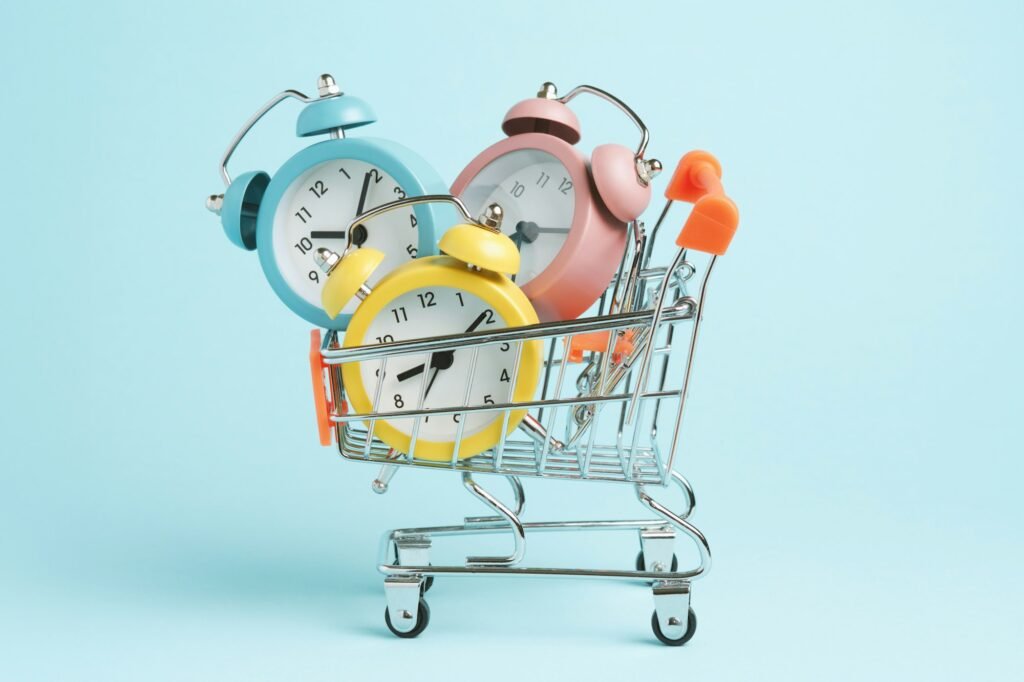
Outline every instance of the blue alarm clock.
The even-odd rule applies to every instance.
[[[207,198],[207,208],[219,215],[228,240],[244,249],[257,251],[264,274],[279,298],[295,313],[318,327],[345,330],[358,301],[354,301],[333,320],[321,308],[321,290],[326,278],[313,259],[320,247],[341,253],[350,247],[372,247],[386,255],[376,280],[412,258],[438,253],[435,226],[452,222],[437,205],[417,205],[406,210],[390,212],[346,232],[346,225],[355,217],[379,205],[406,197],[446,193],[446,186],[437,173],[416,153],[388,139],[345,138],[346,131],[375,122],[376,116],[364,100],[342,93],[332,76],[325,74],[318,79],[318,97],[312,99],[293,89],[278,94],[253,115],[231,141],[221,160],[220,172],[227,190]],[[242,140],[261,118],[281,102],[293,98],[305,103],[295,126],[299,137],[325,135],[329,137],[294,154],[273,177],[262,171],[250,171],[231,179],[226,165]]]

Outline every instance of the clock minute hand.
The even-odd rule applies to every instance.
[[[367,171],[363,182],[356,212],[357,216],[363,214],[371,177],[371,173]]]

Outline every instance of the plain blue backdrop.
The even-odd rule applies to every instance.
[[[1022,27],[1021,3],[348,2],[210,3],[184,0],[173,3],[4,3],[0,13],[3,246],[2,408],[0,421],[0,678],[7,680],[216,680],[493,679],[1003,679],[1022,667],[1021,336]],[[397,641],[382,626],[383,589],[374,565],[379,535],[392,526],[450,521],[482,511],[452,475],[402,471],[386,497],[370,493],[371,470],[316,445],[306,366],[307,326],[278,303],[262,278],[256,257],[230,246],[202,201],[220,187],[215,161],[241,122],[270,95],[289,86],[311,92],[324,70],[378,110],[373,133],[412,145],[450,181],[471,157],[498,138],[501,115],[544,82],[597,84],[623,96],[645,116],[653,132],[651,151],[669,164],[692,147],[715,151],[742,212],[742,226],[713,286],[688,418],[683,467],[699,493],[695,521],[709,536],[717,565],[693,592],[700,630],[685,649],[661,648],[650,635],[650,591],[629,584],[481,579],[437,581],[431,626],[417,641]],[[636,514],[631,490],[621,486],[527,481],[534,518]],[[235,169],[274,169],[301,145],[292,134],[296,107],[273,114],[236,159]],[[630,565],[636,539],[582,536],[563,547],[545,539],[530,557],[570,552],[582,564]],[[580,102],[587,140],[633,142],[635,133],[612,111]]]

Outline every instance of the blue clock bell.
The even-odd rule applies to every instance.
[[[341,253],[348,247],[371,247],[385,254],[384,265],[376,270],[381,276],[414,257],[437,254],[436,226],[452,223],[437,205],[424,204],[389,213],[345,232],[349,222],[375,206],[406,197],[445,193],[446,186],[434,170],[416,153],[388,139],[346,138],[346,131],[375,122],[376,116],[364,100],[342,93],[332,76],[325,74],[318,79],[318,97],[312,98],[292,89],[279,93],[253,114],[231,141],[219,164],[226,191],[207,198],[207,209],[219,215],[228,240],[246,250],[257,250],[265,276],[280,299],[295,313],[318,327],[345,330],[353,310],[345,310],[332,320],[321,307],[321,289],[326,279],[314,259],[320,247]],[[273,177],[262,171],[249,171],[232,179],[226,165],[242,140],[263,116],[286,99],[296,99],[305,104],[298,118],[296,130],[298,137],[328,136],[292,156]]]

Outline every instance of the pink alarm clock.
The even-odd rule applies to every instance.
[[[649,133],[641,120],[625,103],[601,89],[581,84],[559,99],[554,85],[546,82],[536,96],[518,103],[505,116],[501,129],[509,136],[483,151],[461,172],[452,185],[452,194],[460,197],[472,214],[497,202],[505,212],[501,229],[513,239],[521,253],[521,268],[515,280],[533,304],[541,321],[572,320],[586,311],[605,292],[623,257],[627,236],[626,225],[640,216],[651,200],[650,180],[662,169],[657,159],[644,160]],[[596,146],[589,160],[574,146],[581,138],[579,120],[566,103],[584,92],[611,102],[633,120],[643,135],[636,151],[615,143]]]

